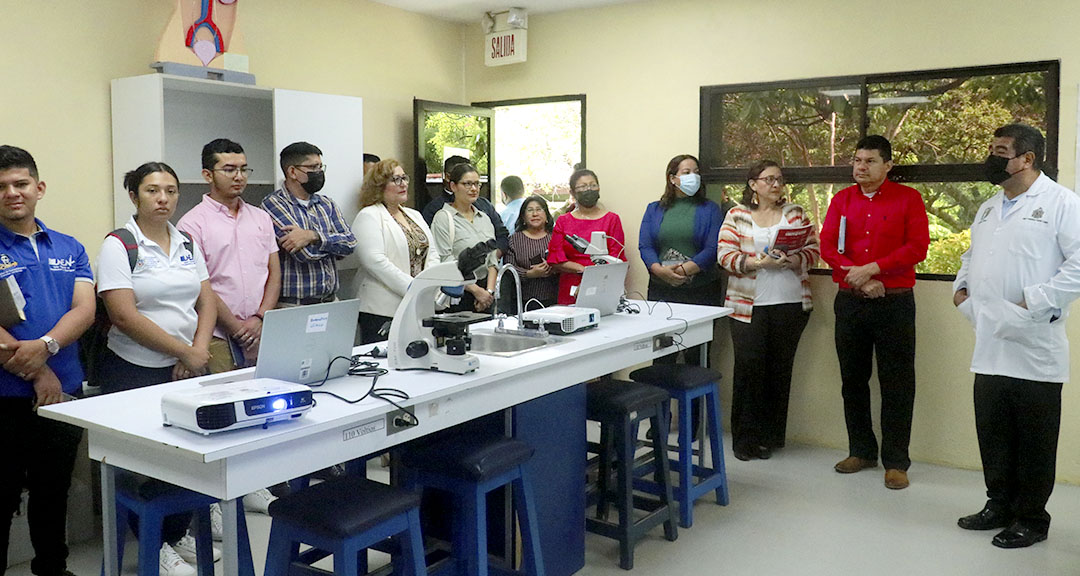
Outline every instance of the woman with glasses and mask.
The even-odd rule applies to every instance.
[[[773,451],[784,446],[793,362],[801,334],[807,323],[812,306],[808,272],[820,254],[816,228],[812,230],[802,247],[785,252],[769,248],[780,228],[794,228],[811,224],[802,207],[786,201],[784,179],[779,165],[766,159],[750,168],[740,204],[730,209],[721,227],[718,244],[718,263],[730,273],[725,305],[734,309],[730,326],[735,357],[731,422],[734,454],[739,460],[768,459]]]
[[[575,204],[574,210],[561,216],[556,220],[550,241],[547,261],[560,276],[557,302],[561,305],[572,305],[576,300],[576,291],[586,267],[592,265],[591,257],[577,251],[566,239],[566,235],[576,235],[589,242],[594,231],[603,232],[606,236],[608,254],[625,261],[623,228],[618,215],[599,206],[600,187],[596,173],[587,169],[574,171],[569,180],[572,198]]]
[[[473,206],[479,197],[481,182],[477,168],[469,163],[462,163],[454,166],[449,172],[450,190],[453,194],[453,201],[445,204],[434,216],[431,229],[440,260],[444,262],[457,259],[461,252],[480,243],[495,240],[495,225],[490,216]],[[459,304],[451,308],[452,311],[471,311],[482,312],[491,309],[496,277],[495,268],[497,261],[496,251],[492,249],[483,265],[475,271],[476,283],[467,285]]]
[[[504,260],[515,267],[521,279],[523,305],[526,310],[555,305],[558,291],[558,275],[547,261],[553,222],[546,200],[538,195],[527,197],[523,202],[517,219],[515,233],[509,237],[509,249]],[[505,297],[500,302],[500,311],[506,303],[506,310],[516,312],[516,294],[512,297]],[[508,278],[504,275],[503,294],[513,294],[512,282],[507,284]],[[528,304],[535,299],[533,306]]]
[[[360,302],[359,324],[362,343],[386,341],[386,333],[380,334],[380,329],[389,322],[405,294],[412,279],[425,269],[440,262],[431,231],[419,212],[407,207],[409,179],[400,163],[390,158],[376,163],[366,172],[360,194],[361,209],[354,220],[352,230],[357,242],[355,253],[359,262],[356,297]]]

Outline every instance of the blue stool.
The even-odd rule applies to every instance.
[[[666,429],[668,425],[669,394],[661,388],[645,384],[605,379],[587,384],[587,419],[601,423],[601,436],[599,445],[590,445],[589,451],[599,454],[596,490],[589,490],[589,504],[596,503],[596,518],[586,518],[586,529],[590,532],[618,540],[620,547],[620,567],[626,570],[633,569],[633,554],[636,543],[655,527],[663,523],[666,539],[674,542],[677,538],[677,531],[666,440],[661,434],[653,444],[653,461],[659,463],[654,470],[659,501],[638,497],[634,493],[636,483],[634,466],[637,443],[637,433],[640,422],[648,420],[655,429]],[[618,524],[607,521],[609,499],[613,501],[619,512]],[[612,460],[617,461],[616,471],[617,487],[615,491],[608,489]],[[633,512],[640,509],[648,512],[636,521]]]
[[[677,458],[671,463],[679,479],[675,494],[680,506],[680,526],[687,528],[692,526],[693,501],[714,490],[718,504],[726,506],[729,502],[725,463],[721,440],[722,427],[718,387],[719,375],[701,366],[677,364],[655,365],[637,370],[630,373],[631,379],[664,388],[678,404],[679,427],[678,432]],[[706,467],[704,461],[704,445],[700,451],[698,465],[693,465],[693,444],[691,426],[691,401],[704,397],[707,428],[707,441],[711,454],[712,468]]]
[[[459,572],[468,576],[486,576],[489,572],[486,522],[487,518],[486,497],[489,492],[508,484],[512,485],[514,507],[517,512],[523,541],[523,559],[521,573],[533,576],[545,576],[535,506],[531,485],[525,466],[534,453],[533,448],[524,442],[504,437],[478,439],[464,434],[421,447],[402,451],[402,486],[419,492],[420,487],[430,487],[450,493],[453,501],[451,560],[461,566]]]
[[[395,574],[410,576],[426,576],[419,516],[420,495],[405,491],[361,477],[341,476],[277,499],[268,507],[272,522],[264,576],[288,576],[292,562],[310,563],[308,552],[316,552],[315,558],[323,557],[319,552],[325,551],[334,555],[334,573],[339,576],[356,576],[367,571],[366,549],[392,537],[400,538],[400,554],[393,559]],[[304,555],[299,554],[300,542],[314,547]]]
[[[219,501],[212,497],[178,487],[151,499],[146,499],[138,495],[136,488],[131,486],[116,486],[116,516],[118,561],[122,565],[129,511],[139,518],[138,539],[139,547],[138,576],[159,576],[159,551],[162,545],[162,527],[165,516],[186,512],[194,511],[196,520],[197,569],[200,576],[214,576],[209,506]],[[238,505],[238,527],[241,575],[254,576],[254,572],[246,523],[243,507]]]

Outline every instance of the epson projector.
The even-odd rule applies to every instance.
[[[536,328],[543,327],[548,333],[563,335],[598,326],[601,314],[596,308],[561,306],[552,306],[542,309],[526,312],[522,316],[525,326],[529,328]]]
[[[267,378],[257,378],[250,380],[206,384],[194,389],[166,393],[162,395],[161,406],[164,426],[174,426],[207,435],[212,433],[254,426],[268,426],[271,422],[298,418],[313,407],[312,391],[308,386]]]

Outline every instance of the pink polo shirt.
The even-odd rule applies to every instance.
[[[200,203],[185,214],[178,223],[178,228],[189,233],[203,252],[212,288],[238,320],[244,320],[257,312],[262,301],[269,272],[269,258],[278,251],[272,220],[266,212],[242,201],[235,219],[226,206],[214,200],[207,193]],[[220,328],[215,328],[215,336],[226,338]]]

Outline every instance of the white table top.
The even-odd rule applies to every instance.
[[[372,398],[351,405],[324,395],[316,395],[317,405],[301,418],[269,425],[205,435],[162,425],[160,399],[163,392],[195,388],[205,381],[252,379],[254,368],[165,384],[43,407],[42,415],[89,429],[90,457],[221,498],[233,498],[259,488],[397,444],[671,352],[675,347],[654,351],[652,340],[655,335],[681,333],[685,347],[712,340],[712,320],[731,313],[728,308],[638,302],[642,313],[605,316],[599,328],[568,336],[566,341],[508,358],[480,355],[480,369],[465,375],[423,371],[393,371],[378,379],[378,387],[401,389],[411,398],[398,404],[414,407],[421,424],[387,437],[385,425],[386,414],[395,409],[383,400]],[[348,398],[358,398],[369,390],[371,378],[349,376],[328,381],[321,389]],[[493,322],[474,325],[475,329],[491,328]]]

